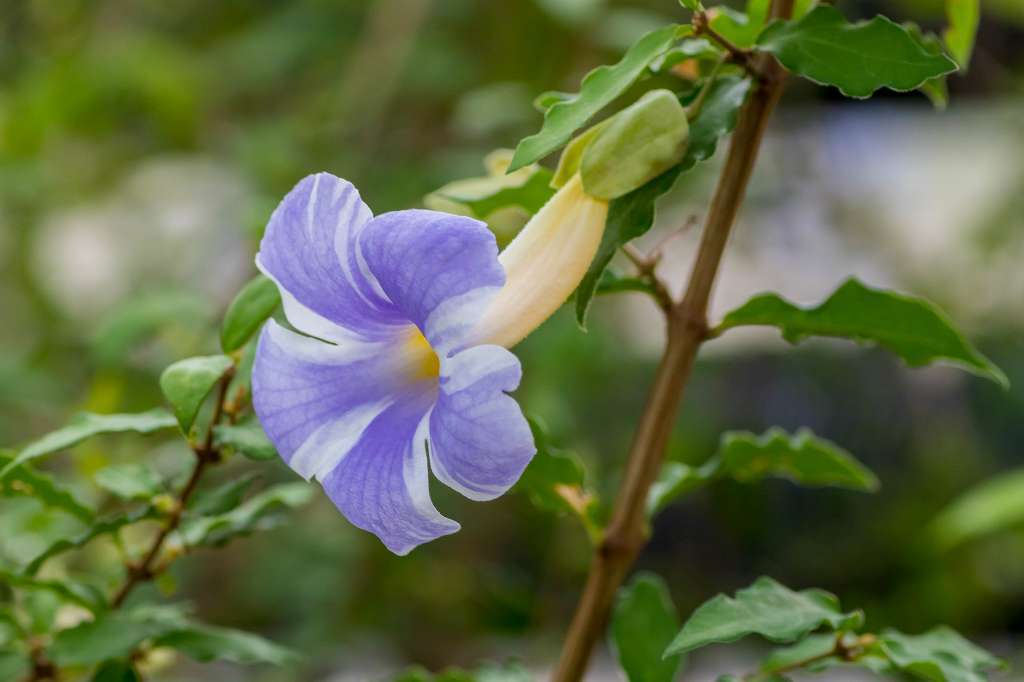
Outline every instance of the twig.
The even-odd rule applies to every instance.
[[[635,266],[639,276],[651,286],[651,293],[659,307],[668,315],[674,303],[672,296],[662,278],[657,275],[656,268],[660,260],[660,252],[653,252],[649,255],[643,255],[633,244],[625,244],[622,248],[623,252]]]
[[[863,655],[868,647],[876,641],[875,635],[868,633],[858,636],[854,642],[850,643],[845,642],[846,633],[838,632],[836,636],[833,648],[828,651],[796,661],[772,670],[773,674],[778,675],[800,669],[829,658],[836,657],[847,662],[855,661]],[[759,675],[756,673],[744,676],[744,679],[756,679]]]
[[[234,373],[233,366],[220,380],[214,411],[204,441],[199,445],[194,447],[196,462],[188,480],[178,495],[165,524],[154,538],[149,548],[140,561],[126,565],[126,579],[111,601],[111,608],[116,609],[122,605],[134,588],[143,582],[153,579],[169,566],[169,562],[165,562],[156,567],[153,566],[161,552],[168,537],[180,526],[186,505],[196,490],[201,479],[208,467],[218,461],[220,457],[218,450],[213,447],[214,428],[219,422],[223,414],[227,390]]]
[[[648,492],[660,469],[684,389],[690,375],[697,352],[707,333],[707,309],[712,288],[733,223],[745,193],[769,117],[781,94],[785,73],[770,55],[759,54],[754,57],[758,71],[763,74],[741,111],[725,163],[708,212],[702,237],[684,297],[669,310],[667,345],[630,450],[625,472],[605,537],[595,550],[590,572],[564,644],[560,660],[553,678],[553,682],[578,682],[583,678],[593,647],[603,631],[614,596],[647,539],[645,505]],[[793,0],[774,0],[771,15],[784,18],[791,16]]]
[[[693,36],[707,36],[726,50],[726,56],[729,61],[742,67],[751,75],[757,78],[763,78],[766,74],[761,65],[754,58],[755,54],[752,50],[739,47],[711,27],[709,17],[706,11],[701,10],[694,13],[691,23],[694,30]]]

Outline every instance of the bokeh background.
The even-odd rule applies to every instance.
[[[686,14],[673,0],[300,0],[294,1],[2,0],[0,15],[0,444],[14,446],[61,424],[74,410],[130,411],[159,404],[156,377],[175,358],[215,351],[218,316],[247,277],[262,229],[277,200],[303,175],[324,169],[352,180],[376,212],[421,205],[425,195],[450,180],[480,174],[486,152],[511,145],[540,125],[530,99],[544,89],[572,90],[584,72],[616,57],[637,35]],[[1010,528],[940,553],[926,539],[935,515],[971,485],[1024,465],[1024,30],[1021,0],[983,0],[983,17],[971,72],[952,79],[949,110],[937,113],[921,94],[882,94],[869,102],[843,100],[836,92],[793,82],[774,122],[715,297],[718,313],[767,288],[804,302],[820,300],[848,275],[928,296],[943,307],[1015,382],[1009,391],[951,369],[908,370],[882,352],[820,341],[790,348],[771,333],[735,332],[705,348],[671,444],[671,458],[698,463],[712,453],[721,430],[806,426],[849,449],[878,473],[884,486],[877,495],[797,488],[779,480],[751,486],[722,483],[664,512],[639,565],[665,574],[683,614],[716,592],[733,590],[766,573],[794,587],[821,586],[868,610],[870,626],[920,630],[942,621],[1018,660],[1024,645],[1024,532]],[[588,541],[572,521],[537,511],[518,494],[482,506],[437,489],[437,505],[463,523],[463,531],[399,559],[347,524],[322,497],[281,529],[182,561],[160,587],[214,623],[256,630],[307,653],[305,664],[288,671],[173,665],[158,680],[373,680],[415,661],[432,668],[514,656],[541,670],[553,661],[588,565]],[[554,442],[584,456],[592,484],[610,497],[663,340],[659,318],[648,300],[625,295],[598,301],[585,335],[564,310],[518,348],[526,373],[518,399],[547,425]],[[63,478],[81,478],[112,461],[138,457],[177,462],[179,445],[124,438],[92,441],[50,464]],[[0,506],[0,559],[17,559],[43,538],[72,533],[74,525],[24,500]],[[653,241],[703,212],[717,163],[693,171],[662,203]],[[939,30],[944,24],[940,0],[840,1],[850,18],[883,12]],[[670,242],[662,272],[677,285],[685,276],[696,236],[692,229]],[[695,658],[697,669],[739,673],[744,665],[715,651]],[[76,561],[87,567],[113,565],[114,550],[100,545]],[[288,469],[274,462],[258,467],[268,481],[291,479]],[[219,474],[228,478],[256,465],[239,461]]]

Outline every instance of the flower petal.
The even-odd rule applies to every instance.
[[[252,384],[254,408],[266,433],[287,463],[302,476],[322,480],[356,443],[370,422],[401,395],[412,392],[431,393],[423,387],[409,386],[398,342],[359,343],[350,341],[342,345],[333,345],[292,332],[270,320],[261,335],[254,364]]]
[[[451,488],[474,500],[488,500],[500,496],[516,482],[536,451],[528,424],[515,400],[506,394],[518,386],[521,374],[520,362],[512,353],[498,346],[484,345],[470,348],[441,361],[440,393],[430,417],[430,462],[435,476]]]
[[[392,405],[371,422],[359,441],[324,481],[324,489],[338,508],[351,523],[378,536],[388,549],[399,555],[406,554],[418,545],[459,530],[459,524],[441,515],[430,500],[426,448],[430,401],[416,400],[403,400]]]
[[[369,268],[388,297],[404,315],[418,326],[439,356],[443,357],[458,348],[505,281],[505,272],[498,261],[496,240],[484,223],[468,218],[429,210],[407,210],[383,214],[373,219],[363,230],[360,245]]]
[[[301,331],[334,341],[352,337],[372,340],[391,335],[393,326],[402,323],[401,317],[369,273],[357,247],[360,234],[373,217],[352,184],[328,173],[307,176],[284,198],[272,215],[261,243],[256,265],[281,288],[285,312],[290,322]]]

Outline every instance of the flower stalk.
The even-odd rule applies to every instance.
[[[602,635],[615,594],[648,538],[645,504],[651,486],[663,464],[666,447],[698,349],[708,336],[707,311],[711,293],[728,238],[746,191],[769,117],[782,93],[785,71],[770,55],[758,54],[754,58],[755,71],[762,75],[740,113],[723,170],[719,178],[705,222],[693,269],[683,298],[667,311],[668,341],[631,446],[623,480],[615,501],[611,521],[603,538],[595,550],[588,579],[563,646],[561,657],[552,679],[556,682],[577,682],[583,679],[594,645]],[[791,17],[793,0],[773,0],[772,17]]]

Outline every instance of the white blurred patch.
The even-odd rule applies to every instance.
[[[142,290],[153,290],[172,284],[211,294],[219,299],[228,298],[251,269],[252,248],[245,238],[245,215],[252,196],[239,177],[231,170],[203,157],[166,157],[147,161],[134,168],[110,193],[86,204],[54,211],[43,219],[32,249],[32,268],[41,286],[70,317],[86,320],[101,312],[123,296]]]

